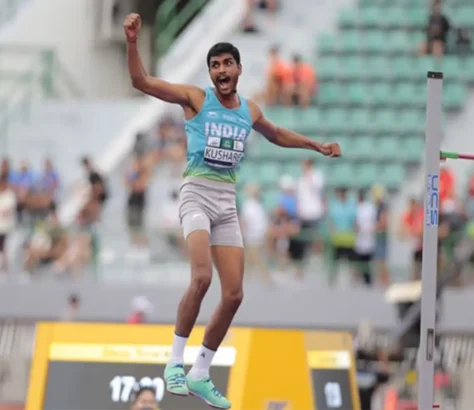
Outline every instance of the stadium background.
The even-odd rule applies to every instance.
[[[452,25],[443,57],[416,55],[425,37],[431,2],[424,0],[278,0],[276,10],[258,8],[244,0],[180,1],[6,0],[0,3],[0,157],[9,159],[12,169],[19,169],[24,161],[39,176],[46,156],[51,159],[62,183],[54,196],[61,228],[72,254],[85,254],[59,272],[55,264],[40,264],[29,270],[25,264],[30,240],[41,228],[44,219],[28,208],[7,241],[8,274],[0,276],[0,409],[24,408],[37,321],[65,320],[93,322],[124,322],[137,311],[146,311],[148,323],[173,323],[175,307],[189,276],[187,266],[175,231],[172,194],[178,188],[182,162],[179,150],[166,149],[180,146],[180,111],[136,94],[128,84],[122,23],[126,14],[135,10],[145,16],[141,45],[147,68],[168,80],[206,85],[208,81],[204,58],[210,44],[227,39],[239,47],[245,69],[238,89],[245,96],[259,95],[267,81],[270,48],[277,44],[285,60],[297,53],[314,67],[318,86],[310,107],[267,105],[264,113],[277,123],[323,141],[339,141],[344,157],[336,161],[315,157],[317,169],[326,176],[324,196],[329,203],[337,188],[348,187],[352,195],[359,189],[383,185],[389,212],[389,254],[387,262],[392,285],[410,279],[413,241],[401,238],[398,231],[410,197],[420,197],[425,120],[426,70],[440,70],[445,73],[443,148],[469,152],[474,113],[474,57],[472,44],[460,44],[457,29],[461,28],[471,35],[474,27],[474,5],[468,0],[443,0],[443,12]],[[392,288],[390,304],[383,286],[351,286],[349,268],[342,266],[337,286],[330,287],[326,281],[331,247],[328,229],[323,224],[316,235],[322,244],[305,268],[303,282],[293,279],[293,266],[274,261],[271,269],[278,286],[271,288],[257,277],[246,282],[246,300],[236,320],[238,326],[272,328],[327,329],[349,331],[358,336],[356,354],[367,373],[388,365],[390,378],[378,389],[373,408],[388,410],[393,390],[408,403],[413,399],[414,381],[411,371],[416,343],[409,340],[413,332],[404,332],[400,349],[395,353],[390,333],[400,328],[401,302],[417,300],[416,284]],[[450,267],[451,253],[442,264],[448,273],[463,271],[463,277],[452,280],[443,292],[439,328],[441,332],[438,395],[443,408],[472,409],[474,399],[467,388],[473,377],[474,330],[469,312],[473,310],[470,264]],[[247,161],[239,177],[239,204],[245,202],[247,183],[259,184],[263,207],[270,216],[279,203],[282,175],[298,180],[307,151],[278,149],[256,135],[249,141]],[[127,172],[137,152],[153,163],[147,187],[146,221],[143,232],[130,232],[127,226]],[[86,154],[107,183],[108,198],[96,220],[85,225],[78,218],[89,203],[90,191],[79,160]],[[470,182],[473,169],[469,162],[448,162],[452,198],[467,209],[463,227],[470,228]],[[218,286],[212,286],[199,320],[205,324],[218,298]],[[453,242],[471,249],[470,229],[460,229]],[[79,309],[67,303],[72,294],[77,296]],[[257,31],[249,30],[251,16]],[[441,380],[441,374],[450,376],[445,384]]]

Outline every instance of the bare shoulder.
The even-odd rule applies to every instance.
[[[247,102],[249,109],[251,115],[252,121],[254,124],[261,118],[263,114],[261,109],[257,103],[252,100],[248,99]]]

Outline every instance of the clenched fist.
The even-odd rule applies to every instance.
[[[339,157],[341,156],[341,152],[340,147],[338,143],[329,143],[323,145],[320,152],[324,155],[326,156],[333,157]]]
[[[141,28],[141,18],[139,14],[133,13],[127,16],[124,22],[124,29],[126,37],[128,42],[136,42]]]

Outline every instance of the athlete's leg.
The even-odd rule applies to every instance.
[[[243,292],[244,253],[240,229],[236,213],[226,221],[213,228],[211,239],[211,250],[214,262],[219,274],[221,285],[221,300],[206,330],[203,343],[195,363],[188,375],[187,380],[190,393],[203,399],[209,404],[215,407],[225,409],[230,408],[230,402],[218,392],[209,377],[209,369],[215,353],[222,342],[242,301]]]
[[[174,394],[185,395],[189,393],[186,383],[183,361],[185,346],[199,313],[201,303],[210,285],[212,272],[212,264],[209,245],[210,220],[203,211],[194,208],[181,217],[191,266],[191,282],[182,299],[179,306],[174,338],[170,359],[165,371],[164,377],[167,385],[167,390]]]

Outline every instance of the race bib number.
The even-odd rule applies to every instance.
[[[245,146],[243,141],[235,140],[231,138],[227,138],[208,136],[204,154],[204,162],[208,165],[212,167],[224,169],[233,169],[241,162],[244,156],[244,150]]]

